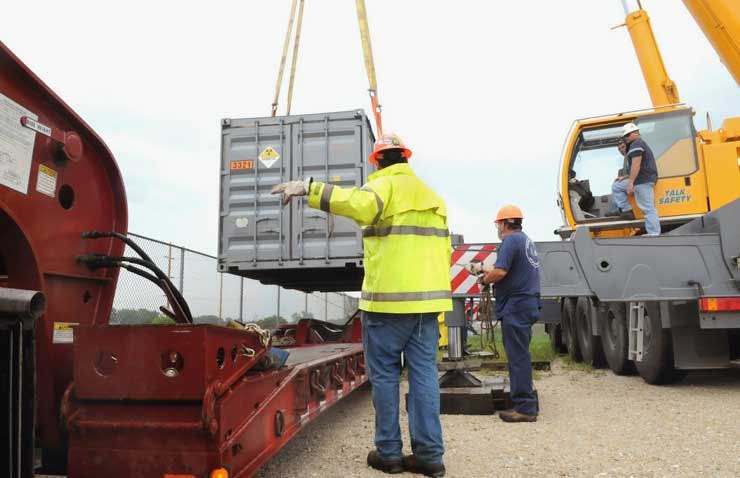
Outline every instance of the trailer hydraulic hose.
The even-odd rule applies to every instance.
[[[82,238],[94,239],[105,238],[115,238],[120,240],[133,249],[147,264],[141,263],[138,259],[126,261],[127,262],[137,263],[152,270],[162,280],[166,282],[176,298],[188,321],[192,323],[192,315],[187,302],[179,291],[170,280],[168,276],[159,269],[149,255],[129,237],[123,234],[113,231],[108,232],[92,231],[82,232]],[[116,259],[109,256],[105,256],[109,259]]]
[[[176,300],[177,305],[181,308],[188,322],[192,322],[192,315],[187,302],[171,281],[167,275],[152,262],[137,258],[124,256],[118,257],[110,256],[106,256],[107,259],[116,262],[127,262],[139,265],[150,269],[166,286],[169,289]]]
[[[171,289],[165,282],[156,276],[124,262],[109,260],[108,256],[94,255],[89,255],[85,256],[78,256],[77,260],[86,264],[93,269],[100,268],[123,268],[135,274],[152,282],[162,290],[170,303],[176,306],[177,314],[165,309],[162,312],[169,316],[180,316],[179,322],[192,323],[192,319],[188,317],[179,300],[176,298]]]
[[[159,287],[168,298],[171,296],[169,290],[164,283],[155,276],[143,270],[128,264],[116,263],[112,263],[111,267],[121,267],[132,273],[148,280],[152,282]],[[168,317],[176,320],[177,318],[176,314],[164,307],[160,305],[159,310]]]
[[[161,287],[161,282],[156,276],[136,267],[129,265],[115,262],[111,262],[111,267],[121,267],[134,274],[144,278],[152,282]]]
[[[356,309],[348,318],[348,320],[344,323],[342,327],[346,327],[350,324],[360,311],[360,309]]]
[[[161,281],[155,276],[143,270],[128,264],[120,264],[117,266],[123,268],[132,273],[146,279],[150,281],[156,285],[162,290],[165,295],[169,297],[169,291],[165,284]],[[160,305],[159,310],[172,319],[176,319],[176,315],[171,311]]]
[[[174,286],[167,275],[152,262],[141,258],[121,256],[111,256],[96,254],[80,256],[76,260],[85,263],[92,268],[103,267],[110,267],[113,265],[120,267],[125,263],[130,263],[142,266],[151,270],[156,276],[170,292],[173,302],[181,310],[186,321],[192,323],[192,315],[187,302],[182,295]]]
[[[117,232],[108,232],[90,231],[82,233],[82,238],[85,239],[111,238],[115,238],[120,240],[130,247],[143,259],[152,263],[153,264],[154,262],[142,248],[135,243],[132,239],[125,235]]]

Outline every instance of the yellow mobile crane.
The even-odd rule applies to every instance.
[[[713,129],[709,120],[706,130],[695,130],[692,108],[681,103],[677,87],[666,71],[648,16],[638,0],[636,9],[630,9],[624,0],[626,18],[624,24],[629,32],[650,96],[653,108],[578,120],[573,125],[562,152],[558,202],[565,224],[555,232],[568,241],[537,243],[542,261],[542,295],[560,299],[560,323],[548,323],[547,329],[554,347],[567,352],[573,360],[608,366],[618,375],[636,371],[649,383],[666,383],[680,376],[687,370],[740,366],[740,128],[740,117],[726,118],[719,129]],[[652,148],[659,172],[654,197],[664,235],[650,238],[633,238],[644,230],[643,217],[633,200],[634,221],[606,215],[611,207],[611,186],[624,162],[617,148],[624,124],[636,122],[643,139]],[[739,86],[740,86],[740,0],[682,0]]]
[[[638,9],[631,12],[624,0],[626,17],[624,25],[630,34],[652,103],[652,108],[578,120],[574,122],[565,144],[561,162],[559,205],[565,223],[556,232],[566,239],[578,226],[588,225],[593,237],[610,237],[640,234],[643,224],[642,212],[635,206],[636,220],[626,221],[606,216],[607,210],[614,207],[611,202],[611,185],[624,160],[616,148],[622,126],[629,122],[637,123],[643,138],[654,152],[659,175],[655,188],[655,200],[662,228],[665,232],[726,204],[740,197],[740,117],[726,118],[720,129],[712,130],[710,120],[706,130],[696,131],[692,120],[694,112],[690,106],[681,104],[678,89],[667,73],[647,14],[638,0]],[[682,0],[736,81],[740,86],[740,3],[736,0]]]

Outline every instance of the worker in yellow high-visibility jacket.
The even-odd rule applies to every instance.
[[[273,194],[282,193],[284,205],[294,196],[308,196],[308,206],[351,218],[363,227],[364,275],[360,305],[362,312],[364,350],[376,413],[375,441],[376,449],[370,452],[367,462],[372,467],[392,474],[405,470],[438,477],[444,475],[442,432],[439,417],[439,393],[436,355],[439,332],[437,317],[439,313],[452,310],[449,273],[451,249],[445,202],[414,174],[408,163],[411,152],[395,134],[385,134],[377,142],[368,160],[378,168],[361,188],[345,188],[309,179],[280,184],[273,188]],[[400,357],[403,352],[409,372],[409,391],[408,410],[412,455],[403,456],[399,421],[399,391]]]

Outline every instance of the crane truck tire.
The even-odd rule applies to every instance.
[[[569,298],[563,298],[563,308],[561,316],[564,342],[571,360],[575,362],[580,362],[582,357],[578,342],[576,328],[575,299]]]
[[[659,303],[649,302],[645,305],[645,310],[642,360],[634,362],[639,374],[648,384],[666,384],[674,382],[683,377],[681,373],[677,372],[674,366],[671,330],[662,328]]]
[[[608,367],[617,375],[630,375],[636,372],[634,363],[628,359],[628,332],[626,310],[626,305],[623,303],[614,303],[609,306],[604,318],[598,322],[599,324],[602,347]]]
[[[600,368],[604,366],[605,360],[601,342],[598,337],[594,336],[593,323],[598,311],[594,304],[592,299],[588,297],[581,297],[577,299],[575,315],[576,317],[575,326],[579,349],[584,362],[596,368]]]

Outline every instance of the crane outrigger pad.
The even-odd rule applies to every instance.
[[[498,377],[484,377],[479,379],[481,386],[445,387],[440,387],[440,414],[475,415],[491,415],[497,412],[514,408],[510,393],[510,387],[508,378]],[[534,393],[537,400],[539,410],[538,392],[534,388]]]

